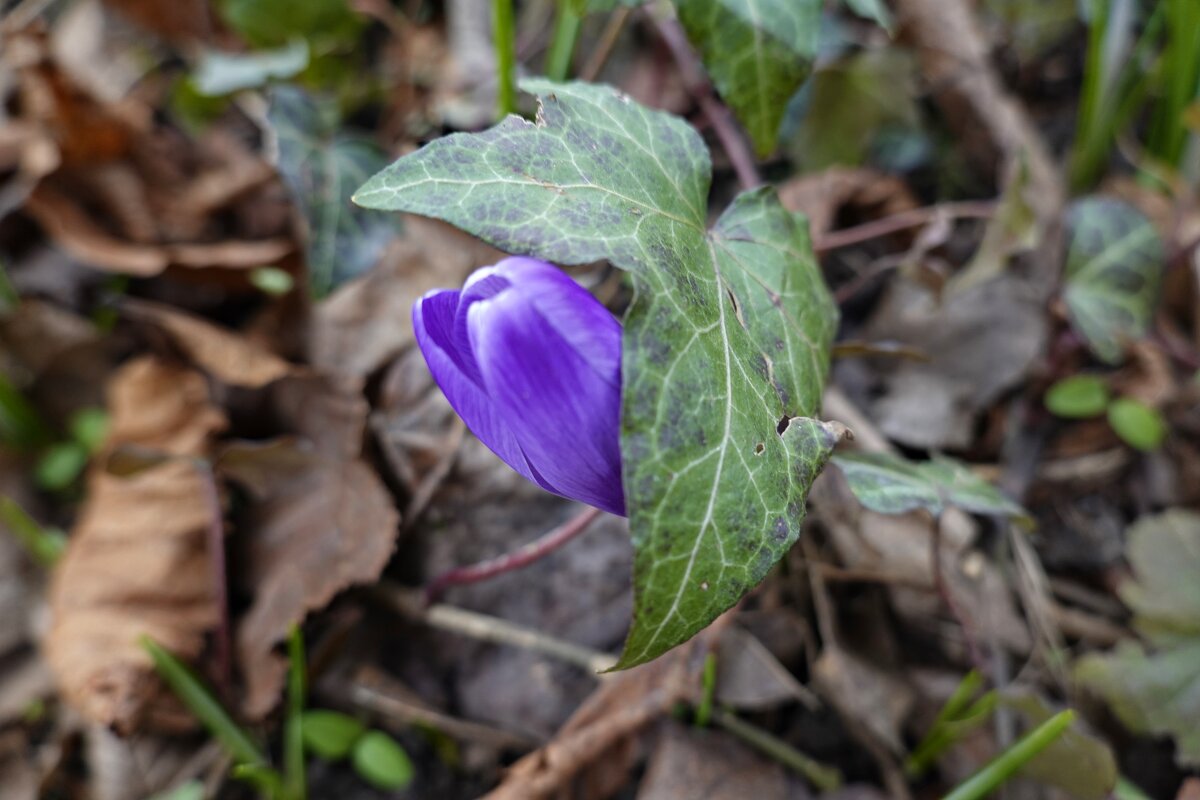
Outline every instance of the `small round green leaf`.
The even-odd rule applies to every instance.
[[[305,749],[319,757],[326,760],[334,760],[346,757],[365,731],[363,724],[356,719],[345,714],[328,710],[309,710],[302,715],[302,729]]]
[[[412,780],[414,771],[412,763],[406,753],[394,739],[384,732],[372,730],[361,737],[353,748],[352,762],[359,775],[366,781],[376,787],[385,790],[394,790],[406,787]]]
[[[37,484],[42,488],[48,490],[62,490],[72,484],[86,466],[90,455],[85,448],[76,442],[64,442],[53,445],[43,453],[36,466],[35,476]]]
[[[1108,407],[1108,422],[1118,436],[1130,446],[1143,451],[1150,451],[1159,447],[1166,436],[1167,430],[1166,423],[1158,411],[1130,398],[1119,398]]]
[[[294,280],[291,274],[277,267],[265,266],[254,269],[249,276],[250,282],[257,288],[269,295],[278,296],[286,294],[294,288]]]
[[[107,434],[109,423],[108,413],[102,408],[91,407],[82,409],[74,413],[70,419],[69,426],[72,438],[90,453],[97,453]]]
[[[1066,378],[1057,382],[1050,387],[1044,398],[1046,407],[1057,416],[1067,418],[1090,418],[1103,414],[1110,400],[1110,395],[1106,384],[1100,377],[1092,375],[1079,375]]]

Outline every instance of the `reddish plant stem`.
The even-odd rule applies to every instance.
[[[424,593],[426,604],[432,604],[448,587],[472,584],[522,568],[552,553],[585,531],[601,513],[599,509],[587,507],[566,522],[535,540],[512,552],[468,566],[453,569],[440,575],[427,584]]]
[[[227,568],[224,535],[224,513],[212,465],[208,461],[197,460],[196,467],[204,494],[204,499],[209,511],[209,522],[206,532],[206,540],[209,557],[210,583],[218,613],[217,625],[213,639],[215,683],[219,694],[224,701],[230,698],[232,690],[231,631],[228,603]]]
[[[747,141],[728,108],[716,99],[710,82],[705,74],[698,57],[693,50],[680,23],[661,9],[652,6],[648,10],[662,38],[678,65],[685,86],[697,103],[730,160],[743,190],[753,188],[763,183]]]
[[[825,252],[923,225],[940,216],[946,216],[953,219],[973,218],[988,219],[995,213],[998,204],[995,200],[953,202],[913,209],[848,228],[823,234],[815,239],[814,248],[817,252]]]

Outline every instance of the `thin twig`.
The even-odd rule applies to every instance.
[[[626,6],[620,6],[610,14],[597,44],[579,75],[579,79],[584,82],[594,82],[606,63],[631,13],[632,9]]]
[[[472,584],[522,568],[549,555],[585,531],[602,512],[594,507],[587,507],[564,523],[538,538],[509,553],[471,565],[453,569],[438,576],[428,583],[425,592],[426,602],[434,602],[448,587]]]
[[[478,640],[515,646],[550,656],[595,673],[609,669],[617,660],[615,656],[574,644],[493,616],[441,604],[427,605],[422,592],[380,582],[372,592],[392,609],[410,619],[441,629],[461,634]]]
[[[935,589],[951,614],[959,624],[962,631],[969,658],[973,666],[982,673],[988,674],[974,632],[972,622],[954,597],[944,572],[941,556],[942,530],[942,514],[937,514],[934,519],[931,536],[931,567]]]
[[[450,473],[459,456],[466,429],[465,423],[456,416],[444,451],[436,464],[421,480],[412,493],[410,500],[405,509],[401,532],[409,529],[425,510],[431,500]]]
[[[652,6],[648,10],[662,38],[678,65],[685,86],[696,101],[729,158],[743,190],[753,188],[763,183],[747,141],[729,109],[716,99],[710,82],[704,72],[699,59],[692,49],[682,25],[659,6]]]
[[[927,224],[939,217],[954,219],[987,219],[994,215],[999,202],[995,200],[950,202],[912,209],[855,226],[823,234],[814,241],[813,248],[819,253],[848,246]]]
[[[540,742],[526,735],[455,717],[406,698],[387,685],[390,681],[373,669],[364,669],[348,681],[340,680],[324,682],[318,689],[347,704],[376,715],[396,725],[423,725],[437,730],[462,741],[473,742],[501,749],[528,750],[538,746]]]
[[[218,614],[217,625],[213,635],[214,680],[218,694],[224,700],[230,700],[233,682],[231,651],[231,627],[228,601],[227,568],[224,537],[224,510],[222,506],[214,472],[211,463],[199,459],[195,462],[210,520],[206,530],[206,542],[209,555],[210,584]]]

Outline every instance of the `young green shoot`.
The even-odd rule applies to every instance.
[[[1024,765],[1048,747],[1065,732],[1075,719],[1075,712],[1068,709],[1054,716],[1036,728],[970,778],[951,791],[942,800],[983,800],[1004,783]]]

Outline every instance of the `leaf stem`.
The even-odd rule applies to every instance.
[[[453,569],[438,576],[428,583],[425,589],[425,596],[428,603],[435,602],[448,587],[476,583],[526,566],[550,554],[585,531],[602,512],[597,508],[587,507],[572,518],[533,541],[509,553],[471,565]]]
[[[555,26],[546,62],[546,76],[551,80],[557,82],[565,81],[569,76],[572,60],[582,21],[582,17],[573,0],[558,0],[556,13]]]
[[[493,35],[497,61],[498,97],[498,113],[501,118],[517,111],[516,101],[515,58],[515,32],[513,0],[493,0]]]
[[[1075,718],[1075,711],[1068,709],[1056,715],[1040,725],[966,781],[947,794],[943,800],[978,800],[985,797],[1002,784],[1026,763],[1049,746],[1071,725]]]

